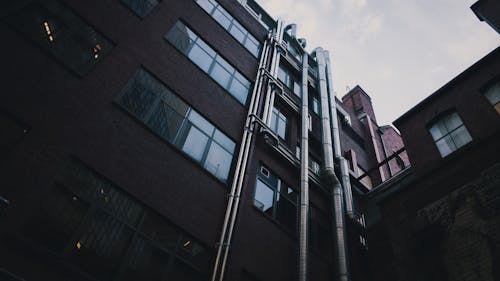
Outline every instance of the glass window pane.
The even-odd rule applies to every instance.
[[[191,126],[188,134],[182,147],[182,150],[190,156],[199,162],[200,162],[202,158],[208,141],[208,137],[195,127]]]
[[[234,152],[235,144],[233,141],[221,132],[218,130],[216,130],[214,136],[214,140],[216,141],[221,145],[227,150],[231,153]]]
[[[212,142],[205,162],[204,167],[210,172],[218,178],[226,182],[228,176],[231,165],[232,155],[221,147],[221,146],[214,142]]]
[[[271,189],[259,179],[257,179],[257,180],[254,199],[254,205],[262,211],[270,215],[272,215],[272,211],[274,196],[274,191]]]
[[[205,51],[196,44],[194,44],[192,48],[189,52],[188,56],[196,65],[200,67],[203,71],[208,72],[209,69],[213,61],[213,58]]]
[[[140,119],[143,119],[153,104],[157,96],[147,88],[147,85],[143,85],[138,81],[134,81],[128,87],[125,91],[125,94],[121,98],[119,102]]]
[[[451,137],[453,140],[457,148],[458,148],[470,142],[472,139],[469,133],[465,127],[465,126],[462,125],[462,126],[451,133]]]
[[[280,65],[278,71],[278,79],[286,85],[288,85],[288,74],[286,70]]]
[[[275,107],[273,110],[271,118],[271,123],[270,128],[276,133],[277,133],[278,121],[278,112]]]
[[[249,89],[246,86],[236,79],[233,79],[231,85],[229,89],[229,91],[240,103],[245,104],[246,102],[247,97]]]
[[[158,0],[122,0],[122,2],[126,4],[128,6],[139,16],[143,18],[144,17],[158,4]]]
[[[451,136],[447,136],[436,142],[437,147],[442,157],[443,157],[449,154],[455,150],[456,150],[456,146],[455,145],[450,137]]]
[[[133,232],[127,227],[117,220],[101,211],[97,211],[92,217],[90,222],[83,230],[77,241],[73,247],[70,254],[70,260],[74,263],[78,265],[84,270],[90,273],[98,279],[107,280],[112,276],[123,257],[128,246],[130,244]]]
[[[193,110],[191,110],[189,114],[189,116],[188,120],[189,120],[197,127],[210,136],[212,135],[215,128],[212,124],[211,124],[203,117],[200,114]]]
[[[60,253],[70,240],[75,231],[82,221],[89,207],[87,203],[83,201],[80,197],[74,194],[62,186],[56,185],[48,197],[42,209],[35,214],[34,218],[29,221],[23,230],[26,236],[34,240],[42,246]]]
[[[247,39],[244,45],[250,52],[251,53],[256,57],[258,57],[259,53],[259,44]]]
[[[214,6],[210,1],[206,0],[197,0],[196,2],[207,12],[210,14],[212,11],[214,7]]]
[[[430,128],[430,132],[434,140],[438,140],[449,132],[447,130],[441,121],[440,121],[434,125]]]
[[[456,112],[450,114],[443,118],[444,124],[448,132],[449,132],[462,125],[462,122],[460,118]]]
[[[221,25],[226,29],[228,29],[231,23],[230,17],[228,17],[227,12],[226,12],[218,7],[213,13],[213,18]]]
[[[280,117],[278,121],[277,128],[277,133],[282,139],[286,139],[287,127],[287,121],[285,117],[280,113]]]
[[[500,103],[500,81],[489,88],[485,94],[485,96],[489,101],[492,105],[496,105],[496,104]]]
[[[301,87],[299,83],[294,81],[293,90],[294,94],[299,97],[301,97]]]
[[[178,23],[166,34],[166,38],[176,47],[183,53],[187,53],[190,47],[193,43],[197,36],[192,33],[185,25],[180,22],[176,22]]]
[[[237,41],[242,42],[245,38],[245,32],[244,32],[237,26],[240,24],[238,24],[234,21],[232,26],[230,30],[230,32]]]
[[[162,101],[157,107],[155,111],[151,115],[148,122],[147,121],[148,126],[166,140],[172,143],[182,124],[183,117],[181,116],[166,104]]]
[[[227,88],[231,77],[231,74],[224,68],[218,63],[216,62],[211,72],[211,77],[224,88]]]

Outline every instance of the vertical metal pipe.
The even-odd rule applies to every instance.
[[[324,175],[325,183],[331,186],[332,216],[333,220],[332,222],[336,245],[335,259],[337,262],[337,280],[344,281],[349,281],[347,262],[347,250],[345,240],[344,208],[342,190],[340,183],[335,173],[334,166],[333,150],[330,115],[336,115],[336,112],[330,112],[329,99],[327,89],[326,72],[325,55],[323,49],[319,47],[315,49],[318,67],[319,90],[321,98],[321,103],[322,115],[321,119],[322,127],[322,144],[324,156]]]
[[[337,112],[336,106],[337,107],[335,96],[333,89],[331,63],[328,51],[325,51],[326,75],[330,106],[331,122],[332,134],[333,138],[334,154],[335,158],[339,160],[341,177],[342,185],[344,189],[344,193],[346,205],[346,212],[349,217],[353,218],[355,217],[354,210],[354,205],[352,197],[352,189],[350,181],[348,163],[346,159],[342,156],[341,151],[340,137]]]
[[[284,24],[282,20],[278,18],[277,23],[277,29],[275,34],[274,41],[273,59],[271,62],[270,73],[273,78],[277,79],[277,75],[279,67],[281,55],[280,57],[280,51],[278,45],[282,42],[284,31]],[[275,93],[274,89],[268,86],[266,98],[264,106],[263,117],[262,116],[263,121],[267,126],[271,126],[272,113],[274,105]]]
[[[301,120],[301,184],[300,207],[299,241],[299,281],[307,281],[308,247],[308,238],[309,206],[309,173],[308,164],[309,150],[308,143],[309,125],[308,118],[309,114],[308,103],[308,53],[304,51],[302,61],[302,97]]]
[[[249,110],[245,124],[237,162],[230,192],[224,220],[220,237],[217,247],[217,252],[216,259],[214,263],[213,271],[211,280],[215,281],[218,274],[222,250],[226,243],[226,240],[228,224],[233,213],[233,205],[237,190],[238,179],[245,174],[244,168],[246,165],[246,159],[248,156],[248,148],[254,130],[246,130],[251,127],[253,118],[252,115],[256,113],[259,103],[261,90],[263,82],[263,71],[267,64],[270,46],[269,47],[267,39],[264,43],[256,79],[256,84],[253,90],[249,106]],[[221,268],[222,272],[225,268]]]
[[[226,265],[233,232],[238,210],[245,172],[248,161],[250,142],[251,144],[251,138],[253,134],[253,122],[249,126],[251,133],[248,134],[248,140],[246,144],[246,152],[243,157],[241,170],[242,171],[238,179],[235,178],[237,188],[236,193],[233,199],[234,201],[234,205],[232,211],[232,215],[230,219],[226,242],[226,246],[224,252],[219,278],[220,281],[222,281],[225,273],[225,267]],[[278,52],[276,44],[274,46],[273,55],[271,58],[271,76],[276,77],[277,70],[279,65],[280,55]],[[282,20],[278,20],[277,25],[277,31],[274,36],[277,36],[278,40],[277,42],[281,42],[283,35],[283,24]],[[272,112],[272,105],[274,101],[274,91],[272,91],[269,100],[269,104],[266,104],[268,109],[271,114]],[[258,103],[257,101],[254,108],[252,114],[257,115]],[[260,100],[260,91],[257,94]],[[266,97],[266,103],[269,96],[268,94]],[[270,85],[268,85],[268,90],[269,92]],[[268,121],[270,124],[270,117]]]

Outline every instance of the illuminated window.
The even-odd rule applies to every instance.
[[[65,65],[80,75],[84,75],[86,73],[108,54],[113,46],[111,42],[98,32],[70,9],[60,2],[56,0],[48,0],[46,1],[35,1],[14,13],[11,17],[6,18],[6,21],[15,29],[19,31],[25,36],[50,53]]]
[[[248,93],[250,86],[250,82],[230,64],[224,59],[189,28],[179,21],[171,29],[164,37],[195,64],[225,89],[242,104],[246,103]]]
[[[493,106],[499,115],[500,113],[500,81],[499,81],[488,88],[484,94],[484,95]]]
[[[464,125],[462,121],[457,112],[452,112],[442,117],[432,125],[429,129],[429,131],[442,157],[444,157],[448,155],[459,148],[472,141],[472,139],[468,131]]]
[[[204,10],[217,22],[226,30],[253,55],[258,58],[260,47],[260,42],[253,36],[229,13],[218,3],[214,0],[196,0],[197,4]]]
[[[155,133],[184,152],[223,182],[227,181],[232,161],[235,143],[196,111],[179,98],[161,82],[143,69],[139,69],[127,84],[118,98],[117,102],[151,129]]]
[[[266,168],[262,169],[262,166],[257,176],[254,198],[254,206],[274,220],[278,222],[290,231],[295,232],[297,215],[298,194],[295,190],[288,186]],[[262,170],[267,171],[267,175],[262,173]]]
[[[37,245],[58,254],[58,258],[71,263],[98,280],[162,280],[167,276],[176,280],[206,280],[210,271],[211,254],[208,249],[191,236],[180,229],[124,192],[106,179],[94,172],[77,160],[71,160],[53,188],[47,196],[41,209],[24,227],[25,236],[37,242]]]
[[[120,0],[126,5],[135,13],[140,17],[143,18],[149,14],[153,9],[161,0]]]

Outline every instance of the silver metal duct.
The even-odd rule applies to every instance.
[[[341,179],[345,197],[346,207],[346,211],[347,215],[351,218],[355,218],[354,209],[354,205],[352,197],[352,189],[350,181],[348,163],[346,159],[342,156],[341,151],[340,137],[338,121],[337,110],[337,106],[333,89],[331,63],[328,51],[324,51],[324,55],[326,67],[326,75],[330,108],[332,134],[333,138],[334,154],[335,159],[338,159],[340,166]]]
[[[334,166],[334,161],[330,115],[336,116],[336,111],[331,113],[329,103],[329,96],[327,86],[325,54],[322,48],[319,47],[315,49],[318,67],[319,92],[321,97],[321,104],[322,144],[324,156],[324,169],[323,174],[325,183],[331,187],[332,215],[333,220],[332,225],[333,231],[335,235],[336,247],[336,254],[338,281],[349,281],[346,250],[345,234],[344,211],[342,189],[339,181],[335,173]]]
[[[261,91],[264,80],[264,75],[268,61],[270,46],[267,39],[264,43],[257,73],[255,86],[252,93],[246,120],[234,175],[230,192],[228,198],[228,203],[219,241],[217,247],[217,253],[215,261],[211,280],[215,281],[219,275],[219,280],[223,279],[227,254],[231,241],[232,231],[237,213],[239,199],[241,192],[241,183],[244,177],[249,153],[249,149],[254,130],[253,129],[253,120],[259,106]],[[222,266],[220,266],[222,251],[225,246],[225,252]],[[231,220],[231,224],[228,231],[228,225]],[[268,40],[271,41],[270,34]]]
[[[278,18],[277,22],[277,26],[276,30],[273,35],[273,39],[272,43],[273,47],[273,54],[270,68],[269,72],[274,79],[276,79],[280,62],[280,52],[281,44],[284,32],[284,24],[282,20]],[[272,87],[268,87],[267,91],[266,98],[264,105],[263,117],[262,118],[266,125],[270,127],[271,121],[272,113],[274,105],[275,92]]]
[[[309,126],[308,115],[309,117],[308,100],[308,53],[304,51],[302,61],[302,96],[301,119],[301,183],[300,206],[299,240],[299,281],[307,281],[308,247],[308,237],[309,205],[309,171],[308,167],[309,149],[308,144]]]

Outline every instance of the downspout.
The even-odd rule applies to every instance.
[[[337,110],[337,106],[332,86],[333,85],[332,78],[332,72],[330,62],[329,51],[324,51],[325,56],[326,70],[326,75],[329,98],[330,106],[331,122],[332,134],[334,142],[333,141],[335,159],[339,159],[342,185],[343,186],[346,205],[346,211],[347,215],[351,218],[355,218],[354,209],[354,205],[352,195],[352,189],[350,181],[349,170],[347,159],[342,156],[341,151],[340,137],[338,121]]]
[[[302,62],[302,97],[301,120],[301,183],[300,206],[299,246],[299,281],[307,281],[308,243],[309,199],[309,175],[308,162],[309,152],[308,143],[309,125],[308,118],[309,114],[308,103],[308,53],[304,50]]]
[[[284,24],[282,20],[278,18],[277,22],[277,26],[276,30],[273,35],[272,46],[273,44],[273,54],[270,68],[269,72],[274,79],[276,79],[280,62],[280,45],[283,37],[284,31]],[[275,91],[272,87],[268,87],[265,101],[262,119],[267,126],[270,127],[273,108],[274,107]]]
[[[330,116],[330,112],[325,69],[325,59],[323,49],[319,47],[315,49],[318,67],[319,90],[321,98],[321,104],[322,144],[324,156],[324,169],[323,174],[325,183],[331,187],[332,215],[333,220],[332,222],[334,237],[336,244],[335,260],[337,261],[337,280],[344,281],[349,281],[348,274],[345,235],[344,212],[342,189],[339,181],[335,173],[334,166],[334,161]]]
[[[231,188],[228,198],[228,202],[220,237],[217,246],[217,253],[213,268],[212,281],[216,280],[218,275],[220,276],[219,280],[223,280],[227,255],[230,245],[234,223],[237,213],[239,200],[241,192],[242,182],[245,174],[247,162],[249,154],[249,150],[254,130],[253,120],[259,106],[262,87],[264,80],[264,75],[268,61],[270,46],[268,40],[270,41],[271,35],[269,34],[269,38],[265,40],[258,68],[255,86],[252,93],[244,129],[236,166]],[[223,248],[225,248],[224,258],[221,266],[220,266]],[[228,225],[230,221],[231,223],[228,233]]]

